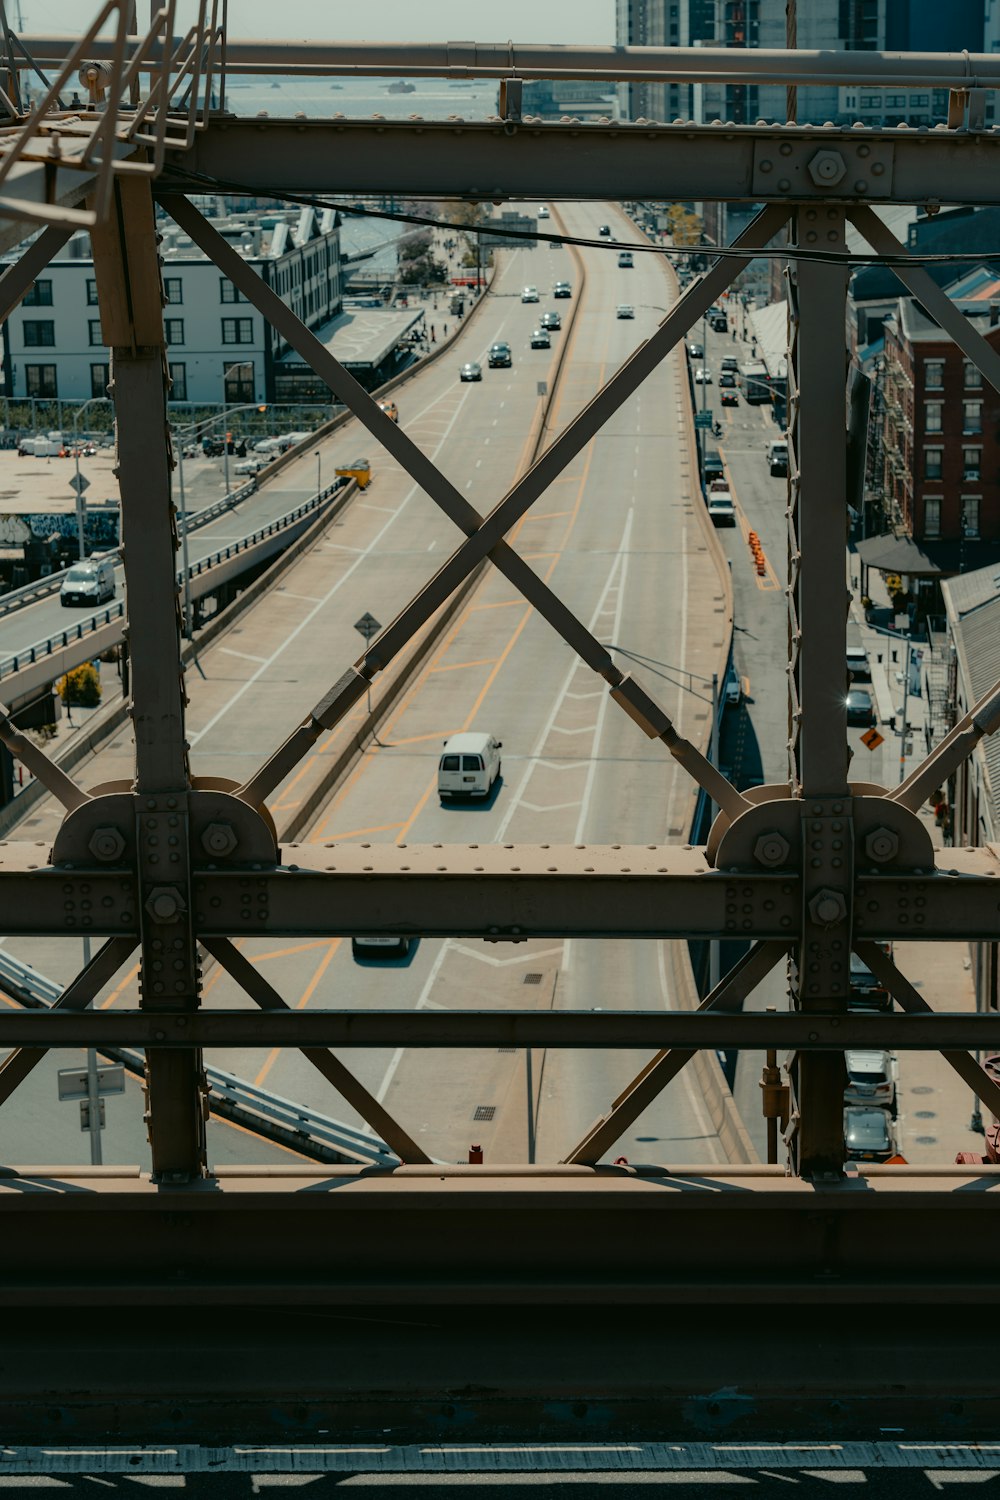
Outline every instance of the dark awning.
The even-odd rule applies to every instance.
[[[974,570],[1000,562],[1000,545],[979,539],[936,541],[919,543],[907,535],[897,536],[892,533],[865,539],[857,544],[856,551],[863,564],[881,571],[916,577],[941,577]]]

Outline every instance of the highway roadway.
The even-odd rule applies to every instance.
[[[435,645],[422,669],[380,728],[379,738],[303,835],[312,842],[684,842],[690,813],[690,785],[659,744],[649,742],[503,578],[490,573]],[[689,465],[686,376],[679,351],[646,383],[543,496],[513,534],[516,547],[661,701],[685,733],[704,736],[724,625],[722,592]],[[619,270],[614,250],[585,250],[586,287],[568,250],[541,248],[503,254],[492,294],[448,355],[399,391],[400,421],[475,505],[486,511],[531,459],[542,381],[552,382],[560,339],[570,340],[565,372],[548,419],[548,437],[564,425],[657,322],[674,298],[673,276],[653,257],[637,256],[634,270]],[[354,623],[367,610],[386,624],[453,547],[455,529],[397,466],[374,451],[375,482],[237,626],[201,655],[202,679],[189,672],[189,735],[196,772],[242,779],[359,652]],[[673,1003],[662,945],[633,943],[415,944],[406,961],[356,962],[346,941],[248,943],[245,951],[293,1006],[541,1005],[562,1008],[659,1007]],[[554,1160],[565,1153],[646,1061],[645,1055],[576,1053],[507,1054],[364,1053],[350,1059],[357,1072],[433,1156],[463,1160],[471,1142],[482,1143],[488,1160]],[[633,1160],[718,1163],[723,1154],[686,1071],[615,1148]],[[487,804],[441,808],[435,793],[435,766],[443,737],[473,726],[503,739],[503,777]],[[298,1054],[214,1054],[209,1061],[349,1122],[353,1115]],[[47,1118],[42,1138],[26,1134],[11,1103],[3,1154],[11,1160],[80,1160],[85,1141]],[[602,221],[624,240],[638,237],[617,209],[573,205],[561,210],[567,230],[593,235]],[[335,733],[271,801],[279,824],[294,812],[309,778],[339,746]],[[54,942],[8,946],[61,981],[76,963],[75,944]],[[106,1160],[144,1161],[132,1110],[106,1137]],[[271,1159],[256,1140],[213,1126],[213,1159]],[[124,732],[83,774],[90,783],[130,773],[130,747]],[[560,310],[565,324],[549,351],[529,349],[530,332],[545,309]],[[207,980],[209,1004],[245,1004],[217,967]],[[513,345],[512,369],[486,370],[487,346],[500,337]],[[104,1002],[135,1004],[135,974],[129,971]],[[458,364],[471,357],[484,365],[482,384],[458,384]],[[55,827],[52,810],[40,810],[32,833],[45,840]],[[573,303],[550,297],[556,279],[573,283]],[[542,302],[522,305],[520,288],[537,284]],[[618,320],[616,305],[633,304],[635,320]],[[535,1141],[528,1141],[529,1071]],[[43,1067],[28,1084],[44,1096]],[[356,450],[359,435],[347,428],[343,446]]]

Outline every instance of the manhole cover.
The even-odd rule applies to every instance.
[[[919,1119],[930,1119],[936,1117],[936,1112],[927,1110],[915,1111],[915,1117]]]
[[[926,1095],[931,1093],[934,1091],[931,1086],[921,1085],[919,1086],[913,1086],[910,1091],[912,1093],[918,1095]]]
[[[496,1112],[496,1106],[492,1105],[480,1105],[475,1108],[473,1119],[480,1122],[488,1122],[493,1120]]]
[[[926,1145],[928,1146],[937,1143],[937,1138],[932,1136],[920,1136],[916,1138],[916,1143],[922,1145]]]
[[[529,972],[524,975],[522,983],[526,985],[539,985],[542,979],[542,973],[538,972]]]

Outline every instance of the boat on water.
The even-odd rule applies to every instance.
[[[394,94],[408,94],[416,91],[415,85],[404,80],[398,80],[388,85],[387,92]]]

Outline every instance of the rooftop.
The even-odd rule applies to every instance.
[[[336,359],[348,369],[376,367],[382,363],[403,338],[425,316],[422,308],[398,310],[359,308],[350,308],[315,328],[314,334]],[[291,365],[301,365],[305,363],[296,351],[288,350],[277,361],[278,369],[286,369]]]

